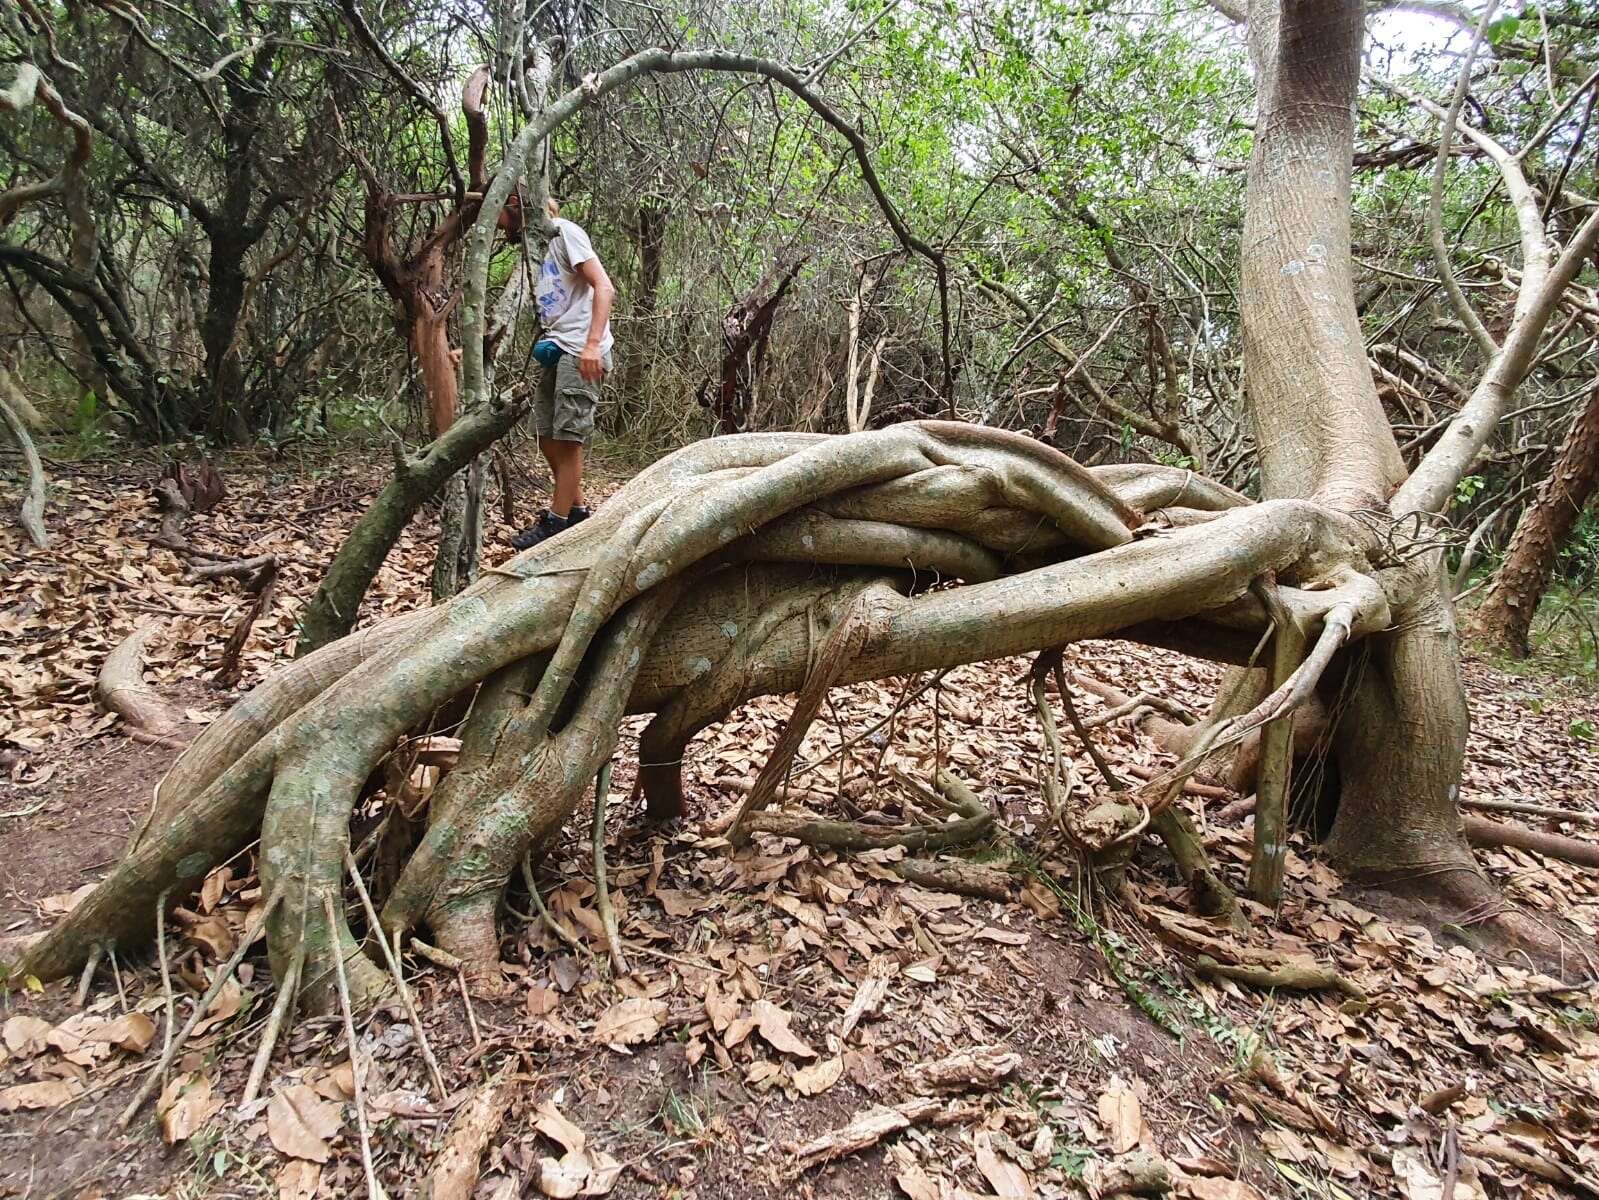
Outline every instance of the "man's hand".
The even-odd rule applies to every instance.
[[[579,357],[578,367],[581,378],[587,382],[596,385],[602,382],[605,374],[603,356],[598,346],[586,345]]]

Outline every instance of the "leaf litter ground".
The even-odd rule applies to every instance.
[[[899,849],[842,855],[767,836],[736,855],[712,831],[759,770],[788,712],[783,697],[747,705],[694,743],[685,775],[694,815],[680,827],[652,831],[613,801],[607,854],[631,976],[611,978],[581,819],[539,874],[540,891],[573,946],[537,918],[511,919],[502,952],[512,998],[465,1002],[455,976],[420,958],[405,965],[448,1091],[435,1095],[399,1004],[360,1023],[358,1044],[377,1175],[391,1195],[409,1194],[452,1153],[482,1168],[473,1192],[438,1176],[433,1195],[905,1196],[910,1198],[1171,1193],[1206,1200],[1275,1196],[1531,1197],[1599,1193],[1599,1010],[1589,966],[1599,914],[1592,873],[1508,849],[1482,855],[1494,878],[1517,904],[1570,921],[1577,988],[1475,947],[1468,929],[1423,924],[1352,893],[1298,841],[1280,914],[1251,909],[1257,943],[1333,966],[1360,993],[1259,991],[1196,971],[1150,928],[1207,938],[1161,852],[1143,849],[1128,874],[1142,918],[1084,895],[1072,863],[1028,862],[1002,902],[909,885],[893,869]],[[123,1133],[114,1120],[161,1052],[167,1001],[153,954],[109,964],[80,1009],[70,981],[37,992],[12,979],[0,1027],[0,1196],[347,1196],[364,1191],[348,1046],[338,1019],[295,1022],[253,1103],[239,1104],[274,994],[256,954],[217,999],[151,1106]],[[235,581],[191,581],[173,553],[153,547],[155,462],[55,465],[54,551],[33,553],[10,527],[0,533],[0,767],[0,938],[36,933],[114,863],[178,747],[133,741],[93,705],[92,685],[105,654],[143,620],[161,619],[146,677],[198,727],[231,701],[207,683],[249,598]],[[1036,777],[1043,750],[1019,660],[959,669],[900,709],[916,680],[839,689],[801,748],[790,794],[834,818],[872,811],[911,821],[935,761],[951,766],[1023,842],[1045,821]],[[281,556],[280,598],[244,647],[244,688],[289,654],[297,615],[340,536],[380,479],[379,468],[320,457],[235,456],[223,464],[230,495],[184,531],[212,552]],[[1596,713],[1592,691],[1467,661],[1474,720],[1463,794],[1599,812],[1599,754],[1580,735]],[[169,958],[180,1026],[261,901],[247,854],[217,872],[173,920]],[[1211,666],[1120,642],[1074,647],[1069,666],[1128,692],[1155,691],[1201,712],[1218,680]],[[375,582],[364,619],[425,603],[433,524],[423,515]],[[1217,819],[1227,800],[1185,798],[1220,872],[1241,887],[1248,859],[1249,824]],[[1120,720],[1094,735],[1124,774],[1170,761]],[[1072,803],[1098,796],[1097,776],[1081,746],[1067,738]],[[640,722],[624,737],[615,795],[627,795]],[[489,560],[507,554],[495,504]],[[622,474],[601,468],[601,497]],[[992,844],[966,857],[999,861]]]

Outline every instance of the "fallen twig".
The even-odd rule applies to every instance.
[[[1231,801],[1237,803],[1237,794],[1231,789],[1189,778],[1184,780],[1183,791],[1188,794],[1202,799]],[[1132,764],[1126,767],[1128,773],[1142,780],[1149,781],[1160,777],[1161,773],[1154,768],[1140,764]],[[1218,814],[1219,818],[1229,810],[1224,809]],[[1249,806],[1253,807],[1253,797],[1249,797]]]
[[[282,896],[282,890],[275,890],[242,936],[230,957],[219,967],[210,987],[196,1006],[180,1032],[165,1048],[161,1059],[119,1117],[117,1122],[118,1128],[125,1128],[167,1072],[174,1058],[207,1012],[212,1006],[258,936]]]
[[[573,948],[588,953],[588,947],[580,939],[557,920],[544,901],[536,882],[528,856],[524,856],[522,863],[522,872],[531,898],[537,912],[546,926],[561,940]]]
[[[890,977],[893,967],[890,959],[884,957],[872,960],[865,977],[861,980],[853,997],[843,1016],[838,1035],[841,1042],[848,1037],[862,1019],[876,1011],[887,995]]]
[[[1285,988],[1297,990],[1337,990],[1357,1000],[1367,1000],[1366,993],[1336,969],[1311,962],[1292,962],[1285,960],[1273,966],[1223,963],[1209,955],[1201,954],[1194,959],[1193,967],[1201,973],[1242,983],[1259,988]]]
[[[880,1106],[865,1110],[844,1126],[802,1143],[787,1143],[784,1148],[793,1156],[797,1169],[802,1172],[820,1164],[872,1147],[893,1133],[920,1124],[950,1124],[972,1118],[981,1111],[976,1105],[954,1105],[947,1109],[938,1098],[927,1097],[909,1100],[893,1106]]]
[[[1334,989],[1358,1000],[1367,1000],[1366,992],[1340,972],[1305,958],[1287,958],[1268,949],[1232,943],[1151,908],[1146,910],[1147,919],[1159,936],[1183,955],[1197,971],[1214,977],[1229,979],[1255,987],[1306,990]]]
[[[1541,1179],[1563,1186],[1590,1196],[1599,1196],[1599,1183],[1578,1174],[1549,1156],[1536,1154],[1513,1146],[1499,1136],[1487,1135],[1464,1143],[1462,1147],[1466,1152],[1510,1166]]]
[[[613,973],[619,976],[630,973],[620,942],[615,911],[611,902],[606,870],[604,847],[606,809],[613,765],[607,760],[596,775],[594,808],[592,826],[592,851],[596,909],[601,920],[608,947]]]
[[[489,1141],[499,1131],[516,1090],[501,1080],[493,1080],[479,1086],[453,1116],[446,1131],[445,1141],[422,1192],[432,1200],[467,1200],[473,1193],[479,1176],[481,1156]]]
[[[276,997],[263,1032],[261,1042],[251,1068],[241,1101],[241,1106],[246,1106],[256,1099],[264,1082],[273,1052],[285,1018],[294,1000],[303,970],[306,954],[304,943],[296,947],[288,969],[279,983]]]
[[[104,946],[96,942],[91,948],[87,960],[81,973],[75,995],[74,1006],[81,1008],[86,1003],[96,970],[104,953]]]
[[[1171,1172],[1167,1163],[1143,1150],[1135,1150],[1120,1158],[1109,1161],[1096,1158],[1087,1165],[1083,1179],[1092,1188],[1092,1195],[1110,1197],[1164,1195],[1172,1190]]]
[[[1496,799],[1462,799],[1458,802],[1462,807],[1491,812],[1499,812],[1538,817],[1555,821],[1599,827],[1599,813],[1574,810],[1524,802]]]
[[[188,567],[189,574],[194,577],[207,579],[229,577],[243,580],[270,566],[275,573],[278,563],[274,554],[262,554],[246,558],[226,559],[205,563],[191,563]],[[190,554],[197,553],[189,549]]]
[[[170,1061],[176,1011],[176,1003],[167,953],[165,934],[165,909],[169,892],[163,891],[158,898],[156,916],[157,949],[162,982],[165,1011],[162,1058]],[[160,1084],[164,1088],[167,1082],[164,1076]]]
[[[1584,866],[1599,867],[1599,843],[1489,820],[1470,813],[1462,813],[1461,817],[1463,832],[1472,845],[1494,847],[1512,847]]]
[[[423,958],[447,971],[459,973],[464,967],[463,960],[413,936],[408,944],[412,950]]]
[[[456,977],[473,1041],[474,1048],[482,1048],[482,1039],[466,978],[465,966],[463,962],[456,970]]]
[[[213,682],[215,686],[225,689],[235,687],[243,676],[242,653],[254,625],[269,612],[275,596],[278,567],[277,558],[267,555],[260,567],[246,583],[246,588],[254,597],[251,604],[237,622],[226,643]]]
[[[760,813],[752,815],[746,824],[750,830],[792,838],[813,846],[845,850],[860,850],[899,847],[914,850],[932,850],[943,849],[977,840],[987,834],[993,827],[993,816],[985,811],[982,815],[969,817],[935,826],[906,826],[876,827],[857,822],[833,821],[814,816],[783,813]]]
[[[1012,896],[1014,880],[1010,873],[992,868],[977,866],[967,863],[907,858],[887,865],[898,875],[910,882],[944,891],[1000,901],[1008,900]]]
[[[380,1200],[386,1195],[376,1177],[372,1159],[370,1132],[366,1115],[364,1097],[363,1068],[355,1031],[343,953],[335,952],[333,956],[339,998],[351,1067],[353,1097],[360,1140],[361,1156],[369,1200]],[[332,894],[331,890],[323,892],[322,897],[327,927],[331,930],[339,927]]]
[[[946,1094],[977,1089],[987,1090],[998,1086],[1021,1065],[1021,1056],[1000,1046],[971,1048],[935,1061],[917,1064],[907,1068],[901,1074],[902,1081],[917,1094]]]
[[[406,981],[397,955],[385,937],[379,917],[352,855],[347,846],[344,853],[346,869],[350,876],[369,923],[369,928],[381,947],[403,1007],[414,1030],[419,1051],[426,1066],[440,1102],[444,1101],[448,1094],[439,1065],[428,1041],[426,1032]]]

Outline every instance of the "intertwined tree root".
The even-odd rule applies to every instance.
[[[728,436],[687,446],[632,479],[594,518],[486,575],[451,602],[358,632],[282,669],[210,727],[162,783],[149,831],[98,889],[27,952],[22,968],[45,979],[73,972],[98,945],[131,946],[150,937],[160,896],[176,902],[218,864],[259,837],[264,894],[282,897],[267,925],[272,972],[280,980],[299,959],[302,1002],[325,1011],[337,1006],[335,963],[342,958],[357,1005],[392,987],[388,972],[362,952],[346,921],[343,893],[351,814],[364,786],[400,741],[452,704],[466,710],[459,761],[433,793],[424,834],[381,907],[387,936],[420,928],[485,982],[498,972],[497,907],[514,868],[550,843],[614,748],[625,713],[655,713],[642,741],[641,783],[652,813],[681,812],[681,763],[688,740],[750,697],[801,690],[827,634],[849,614],[852,651],[831,668],[841,684],[947,667],[1117,634],[1182,647],[1208,657],[1237,662],[1269,624],[1251,583],[1273,576],[1309,634],[1331,609],[1353,614],[1354,637],[1388,622],[1365,530],[1344,516],[1303,501],[1254,503],[1183,470],[1156,466],[1086,470],[1053,449],[1013,433],[929,421],[839,437],[776,434]]]

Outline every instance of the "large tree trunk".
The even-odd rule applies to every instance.
[[[637,208],[635,233],[640,265],[628,292],[629,326],[636,331],[624,349],[614,402],[602,409],[602,418],[607,429],[614,432],[627,429],[644,407],[642,392],[650,360],[670,338],[663,334],[656,321],[659,288],[665,260],[664,249],[670,209],[663,198],[652,193],[641,197]]]
[[[218,231],[210,233],[207,302],[199,330],[205,354],[205,420],[211,432],[236,445],[249,441],[252,434],[243,404],[243,371],[235,341],[242,310],[246,283],[244,257],[256,240]]]
[[[1249,8],[1249,41],[1259,86],[1256,138],[1249,170],[1242,270],[1244,368],[1266,498],[1302,497],[1343,512],[1386,512],[1386,500],[1405,475],[1404,464],[1373,383],[1355,306],[1350,239],[1354,115],[1364,17],[1362,0],[1253,0]],[[1391,629],[1348,652],[1342,676],[1329,681],[1329,710],[1339,714],[1330,746],[1341,788],[1328,846],[1334,861],[1351,875],[1392,884],[1414,878],[1469,899],[1481,880],[1460,829],[1456,801],[1468,726],[1453,615],[1436,552],[1424,552],[1384,581],[1396,616]]]
[[[1499,649],[1520,659],[1530,654],[1530,630],[1536,610],[1552,578],[1558,552],[1599,483],[1599,387],[1595,388],[1569,431],[1555,465],[1517,525],[1506,558],[1496,574],[1487,598],[1475,616],[1474,631]]]

